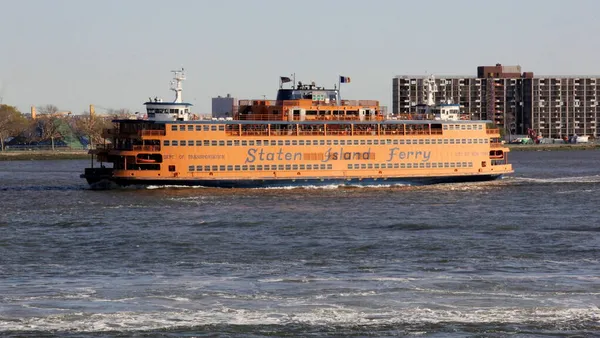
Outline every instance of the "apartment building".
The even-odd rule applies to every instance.
[[[435,98],[436,103],[452,102],[460,104],[464,112],[474,119],[490,120],[504,130],[506,134],[527,134],[533,131],[545,137],[562,138],[577,135],[599,136],[600,117],[597,100],[600,96],[600,76],[535,76],[530,72],[522,72],[520,66],[503,66],[498,64],[494,66],[481,66],[477,68],[477,76],[437,76],[435,80],[437,87]],[[413,76],[401,75],[393,78],[392,87],[392,115],[415,114],[417,105],[426,102],[426,80],[429,76]]]

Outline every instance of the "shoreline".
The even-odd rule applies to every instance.
[[[13,161],[36,160],[72,160],[89,159],[90,157],[87,150],[78,150],[68,151],[62,150],[58,151],[46,150],[37,150],[35,151],[8,151],[0,152],[0,161]]]
[[[585,144],[582,143],[578,144],[527,144],[523,145],[517,144],[504,144],[512,151],[562,151],[585,150],[600,150],[600,144],[592,143]]]

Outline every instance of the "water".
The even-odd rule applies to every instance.
[[[516,152],[509,155],[517,172],[509,178],[493,182],[420,187],[252,189],[244,190],[162,187],[91,192],[78,176],[89,161],[0,161],[0,337],[111,337],[284,336],[394,336],[457,337],[474,336],[501,337],[511,333],[526,336],[600,336],[600,151],[556,152]]]

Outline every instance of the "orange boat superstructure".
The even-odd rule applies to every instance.
[[[89,152],[101,162],[112,163],[112,168],[87,168],[83,176],[90,184],[111,181],[121,185],[194,185],[220,187],[246,187],[345,184],[386,185],[391,184],[422,184],[492,180],[513,171],[507,160],[508,149],[501,144],[499,130],[488,128],[489,122],[458,119],[459,107],[451,104],[432,107],[426,112],[431,119],[415,120],[386,119],[377,101],[339,100],[339,90],[300,84],[288,89],[280,88],[276,100],[240,100],[238,110],[233,119],[196,120],[189,111],[190,105],[181,101],[182,72],[176,72],[174,91],[178,94],[174,102],[162,102],[156,99],[146,103],[148,120],[114,120],[116,128],[105,131],[105,136],[111,142]]]

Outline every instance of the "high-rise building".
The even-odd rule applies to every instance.
[[[489,120],[505,130],[505,134],[530,134],[532,131],[545,137],[562,138],[578,135],[599,136],[600,112],[597,101],[600,96],[600,76],[535,76],[530,72],[521,72],[521,66],[497,66],[481,66],[477,68],[477,76],[436,76],[437,92],[435,96],[436,103],[444,103],[449,101],[460,104],[463,111],[475,119]],[[393,115],[413,114],[417,112],[417,105],[424,103],[426,98],[425,76],[412,76],[400,75],[393,79],[392,111]]]
[[[237,102],[235,98],[231,97],[231,95],[227,93],[226,97],[219,96],[215,98],[212,98],[212,118],[222,118],[233,117],[233,115],[237,109]]]

